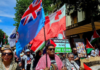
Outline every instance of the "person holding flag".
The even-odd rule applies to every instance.
[[[96,44],[94,44],[94,47],[92,51],[91,52],[91,56],[96,57],[94,56],[99,56],[99,49],[98,49]]]
[[[48,44],[46,48],[47,56],[47,68],[46,65],[46,54],[41,57],[35,69],[36,70],[66,70],[68,69],[64,66],[63,65],[62,61],[60,60],[59,55],[58,57],[55,53],[55,50],[54,45],[50,44],[49,45]]]

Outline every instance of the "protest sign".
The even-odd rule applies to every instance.
[[[71,53],[72,52],[69,41],[67,40],[69,39],[51,39],[55,42],[56,46],[55,49],[55,53],[65,53],[65,46],[66,48],[66,53]]]
[[[74,42],[75,40],[76,49],[77,47],[78,57],[86,57],[87,56],[85,48],[84,40],[82,39],[75,39]]]

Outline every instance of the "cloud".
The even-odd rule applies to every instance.
[[[1,23],[3,21],[1,20],[0,20]]]
[[[16,0],[0,0],[0,6],[5,7],[15,6]]]
[[[10,18],[14,18],[15,16],[14,17],[15,11],[14,7],[16,6],[16,0],[0,0],[0,16],[9,17]]]
[[[11,14],[6,14],[5,12],[1,11],[0,12],[0,16],[9,17],[10,18],[14,18],[15,16]]]

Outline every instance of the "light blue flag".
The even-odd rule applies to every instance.
[[[16,44],[16,52],[17,56],[19,56],[23,49],[25,45],[27,45],[31,40],[35,38],[44,25],[45,20],[45,16],[44,11],[42,7],[42,3],[41,0],[34,0],[24,14],[21,19],[21,20],[18,30],[18,34],[17,35],[19,36],[18,40]],[[40,3],[40,7],[39,5]]]

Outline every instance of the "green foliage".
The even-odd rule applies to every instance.
[[[24,13],[29,6],[32,2],[34,0],[16,0],[17,4],[16,2],[16,7],[13,8],[16,10],[14,21],[15,20],[16,21],[14,25],[15,26],[17,26],[17,29],[20,23],[21,18]],[[42,4],[45,12],[45,14],[50,13],[54,10],[54,7],[57,1],[58,3],[60,0],[55,1],[57,0],[42,0]],[[51,5],[52,5],[52,6],[51,7]]]
[[[16,2],[16,7],[13,8],[16,10],[14,21],[15,20],[16,21],[14,25],[15,26],[17,26],[18,27],[20,23],[21,18],[24,13],[27,9],[30,4],[31,4],[33,0],[16,0],[17,4]]]
[[[2,41],[3,44],[3,40],[4,34],[5,32],[0,29],[0,45]],[[5,39],[6,43],[8,43],[8,39],[7,41],[8,37],[5,33]]]
[[[0,44],[3,39],[3,36],[4,32],[0,29]]]
[[[66,0],[67,6],[70,6],[68,7],[67,8],[67,13],[68,13],[73,9],[75,11],[84,11],[88,14],[85,14],[91,16],[98,15],[99,11],[98,6],[100,5],[100,1],[98,0]]]
[[[48,13],[46,12],[51,13],[53,10],[53,8],[55,4],[55,0],[42,0],[42,2],[45,13]]]

